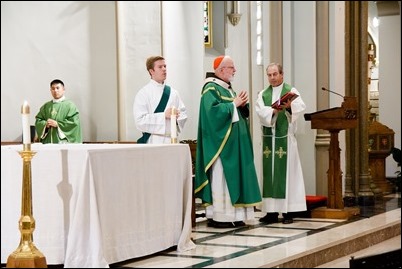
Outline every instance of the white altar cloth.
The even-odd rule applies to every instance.
[[[64,267],[109,267],[110,264],[155,253],[176,245],[179,252],[192,249],[196,246],[191,240],[192,172],[190,151],[187,144],[158,145],[128,144],[32,144],[32,151],[36,152],[31,162],[33,216],[37,224],[33,234],[35,246],[45,255],[47,264],[64,264]],[[8,257],[19,246],[20,236],[18,222],[21,214],[22,176],[23,161],[18,152],[22,150],[22,145],[1,146],[1,263],[6,263]]]

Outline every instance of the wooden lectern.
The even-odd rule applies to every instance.
[[[311,121],[311,129],[321,129],[328,130],[330,134],[329,161],[329,168],[327,173],[328,181],[328,192],[327,209],[316,217],[344,218],[348,218],[349,213],[345,213],[342,192],[342,173],[340,165],[340,152],[338,136],[340,130],[355,128],[357,127],[358,114],[357,105],[357,97],[344,97],[344,100],[341,106],[308,114],[304,114],[305,121]],[[356,212],[352,213],[356,215]]]

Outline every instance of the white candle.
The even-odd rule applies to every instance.
[[[177,134],[176,119],[177,119],[176,114],[175,107],[172,107],[171,114],[171,137],[172,139],[176,139],[177,138]]]
[[[22,120],[23,139],[23,144],[30,144],[31,142],[30,127],[29,120],[30,108],[27,101],[24,101],[24,102],[21,108]]]
[[[233,13],[236,14],[240,14],[240,7],[239,3],[240,5],[239,1],[233,1]]]

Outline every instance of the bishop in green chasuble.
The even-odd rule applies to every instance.
[[[207,79],[202,91],[200,106],[198,134],[197,141],[195,187],[195,196],[202,199],[202,202],[207,205],[212,205],[211,170],[213,163],[220,157],[222,164],[231,202],[234,207],[247,206],[251,206],[261,203],[261,198],[260,189],[258,183],[254,162],[252,142],[247,119],[249,115],[248,107],[237,108],[239,117],[238,121],[232,122],[235,107],[233,103],[235,92],[231,89],[229,84],[215,77]]]

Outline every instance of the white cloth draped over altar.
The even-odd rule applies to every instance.
[[[113,263],[154,253],[177,245],[177,251],[185,251],[196,247],[191,238],[192,172],[190,151],[187,144],[154,145],[122,144],[32,144],[32,150],[36,152],[31,162],[33,216],[36,222],[36,227],[33,233],[34,244],[44,255],[48,264],[62,264],[66,267],[107,267]],[[8,256],[18,247],[20,239],[18,223],[21,214],[22,176],[22,159],[17,152],[22,150],[22,145],[1,146],[1,241],[1,262],[6,264]]]

